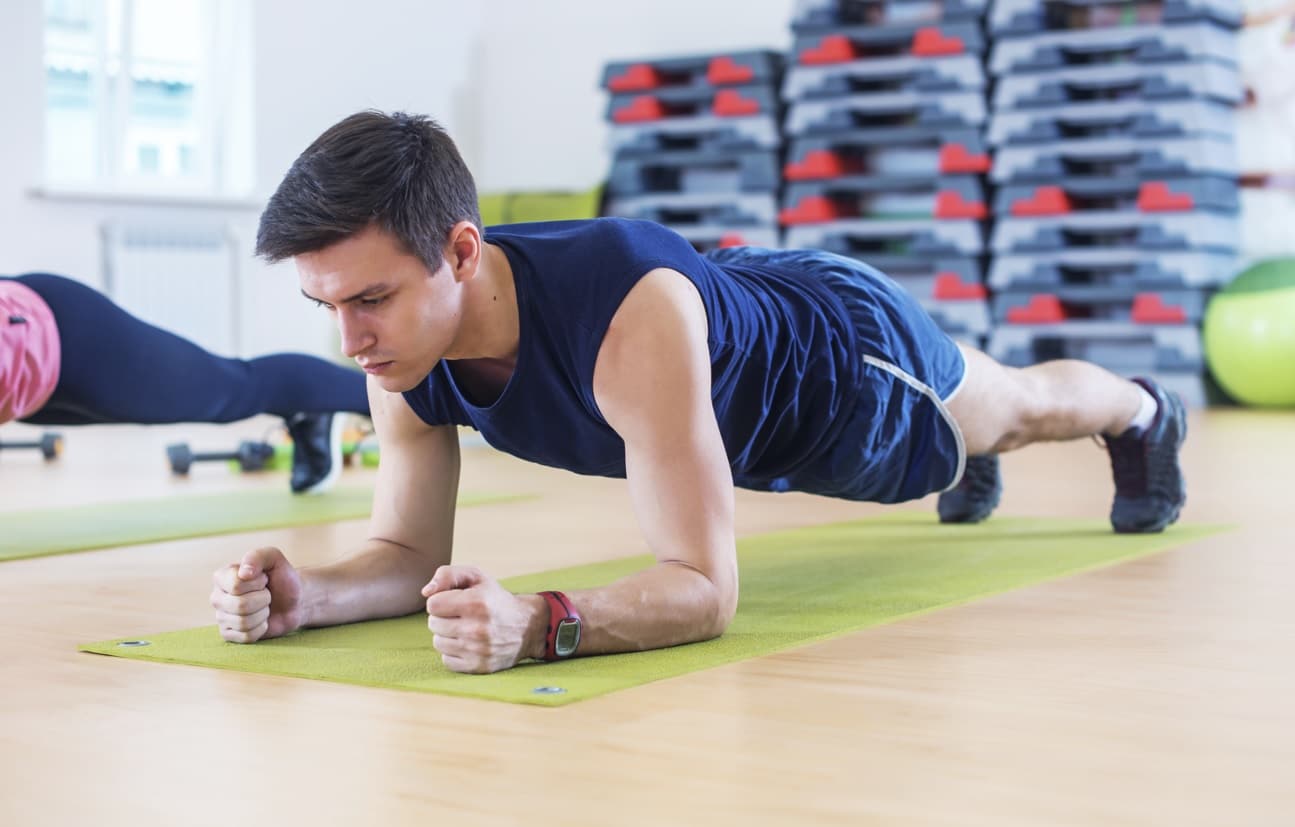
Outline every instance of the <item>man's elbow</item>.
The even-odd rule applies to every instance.
[[[737,603],[737,596],[735,590],[731,599],[724,600],[717,608],[713,622],[713,633],[709,636],[713,638],[721,636],[727,629],[733,620],[736,613]]]
[[[738,601],[738,584],[736,576],[726,578],[711,578],[710,601],[708,616],[707,639],[718,637],[724,633],[732,621],[736,613]]]
[[[683,602],[676,603],[677,618],[685,625],[679,627],[684,636],[682,642],[698,642],[718,637],[724,633],[735,616],[738,602],[738,583],[736,567],[728,571],[709,571],[684,561],[673,560],[667,562],[685,571],[684,581],[679,582],[676,593]]]

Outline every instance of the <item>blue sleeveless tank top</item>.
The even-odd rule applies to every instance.
[[[593,396],[593,376],[598,351],[615,312],[638,280],[654,268],[671,268],[695,284],[708,315],[713,405],[737,485],[764,490],[802,490],[860,499],[895,501],[929,493],[930,483],[919,493],[903,491],[902,479],[876,486],[870,465],[907,465],[909,444],[899,438],[913,422],[901,409],[898,424],[885,425],[878,414],[895,400],[889,374],[867,377],[861,331],[885,344],[887,321],[861,318],[859,309],[876,303],[842,300],[841,289],[855,286],[808,269],[750,255],[716,259],[697,253],[683,237],[653,222],[603,218],[590,220],[507,225],[488,228],[485,240],[503,250],[513,271],[519,315],[519,344],[515,370],[497,399],[485,406],[472,403],[442,360],[422,384],[403,394],[413,410],[427,423],[472,426],[494,447],[521,458],[578,473],[614,477],[625,476],[624,443],[604,419]],[[851,442],[863,441],[843,470],[843,430],[862,427],[867,433],[848,436]],[[935,472],[940,486],[949,482],[944,471]]]

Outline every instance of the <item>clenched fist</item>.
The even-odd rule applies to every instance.
[[[211,601],[222,638],[235,643],[251,643],[261,639],[277,637],[296,631],[303,623],[301,607],[301,577],[278,548],[264,547],[246,554],[240,562],[221,568],[214,573]]]
[[[429,629],[433,634],[433,645],[441,653],[443,662],[453,671],[483,674],[511,668],[534,648],[536,641],[527,639],[536,612],[535,595],[521,596],[511,593],[476,567],[449,565],[440,567],[421,593],[425,597]]]

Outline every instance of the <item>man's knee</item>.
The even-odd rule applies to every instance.
[[[1005,367],[981,352],[964,347],[967,360],[967,376],[962,390],[949,404],[949,409],[962,431],[968,453],[973,455],[1004,452],[1028,443],[1033,425],[1044,415],[1038,408],[1037,394],[1032,391],[1033,380],[1018,369]]]

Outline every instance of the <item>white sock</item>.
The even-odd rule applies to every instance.
[[[1137,385],[1141,399],[1139,408],[1130,423],[1126,433],[1130,432],[1135,436],[1139,436],[1147,430],[1152,424],[1158,411],[1158,404],[1155,398],[1141,385]]]

